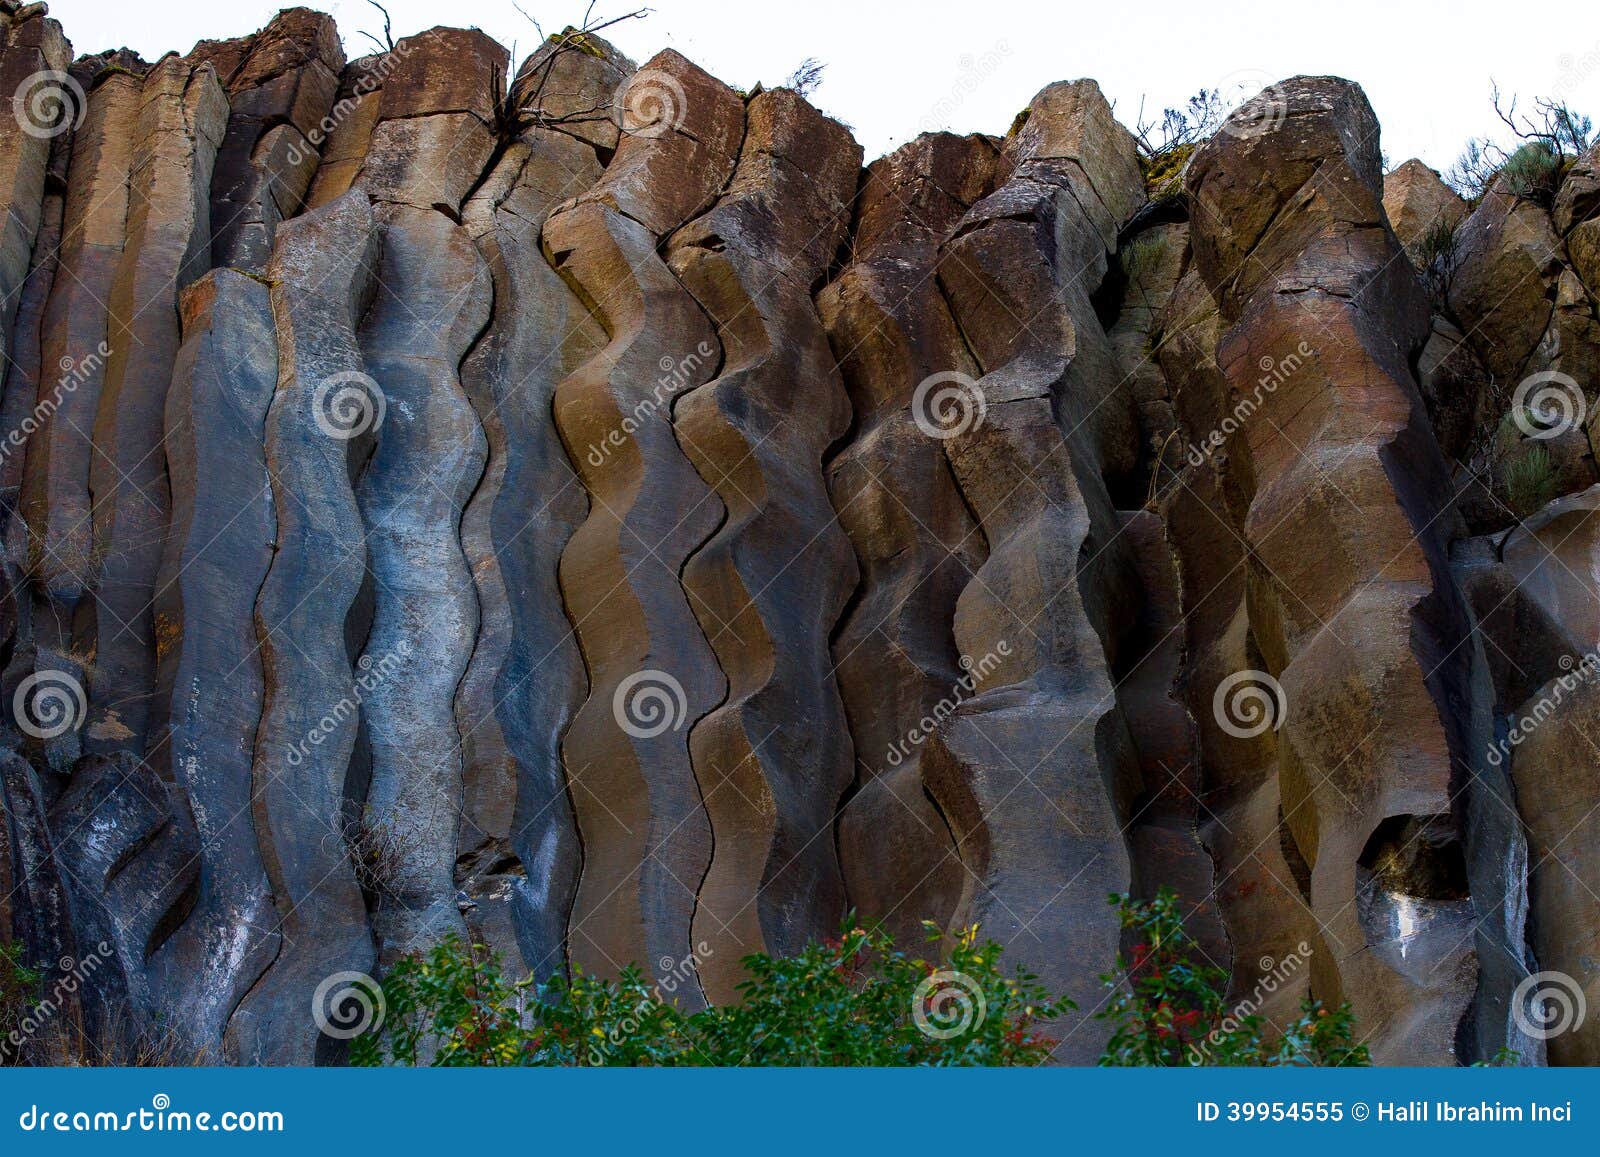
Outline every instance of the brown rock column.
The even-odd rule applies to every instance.
[[[1428,302],[1382,216],[1376,122],[1359,88],[1334,78],[1297,78],[1265,91],[1197,153],[1188,174],[1196,268],[1218,299],[1224,324],[1217,361],[1236,396],[1261,396],[1260,406],[1228,443],[1230,474],[1249,504],[1242,531],[1251,553],[1247,613],[1267,674],[1279,680],[1287,705],[1277,740],[1284,825],[1309,870],[1309,903],[1329,950],[1313,959],[1313,993],[1327,1000],[1349,999],[1378,1060],[1449,1064],[1479,980],[1473,909],[1458,801],[1469,777],[1461,723],[1449,705],[1468,701],[1469,653],[1461,649],[1470,625],[1443,558],[1450,503],[1446,472],[1408,365],[1429,334]],[[1263,371],[1291,367],[1272,391],[1256,389]]]
[[[941,703],[953,703],[968,694],[951,626],[958,596],[986,557],[987,545],[961,495],[940,441],[927,436],[914,417],[912,402],[920,382],[949,369],[977,376],[935,277],[938,246],[992,183],[998,151],[988,138],[925,135],[869,166],[860,196],[851,263],[816,299],[857,418],[851,441],[828,466],[831,497],[862,570],[858,593],[839,629],[833,647],[839,685],[856,751],[856,789],[844,806],[837,825],[840,861],[850,901],[866,919],[882,920],[900,944],[919,941],[924,919],[949,927],[961,894],[963,873],[946,820],[924,791],[921,768],[925,743]]]
[[[721,528],[688,561],[682,576],[694,613],[728,679],[727,698],[690,733],[691,760],[712,829],[714,853],[698,895],[693,926],[702,983],[712,1003],[735,1003],[745,974],[739,958],[754,952],[793,956],[809,941],[835,933],[846,908],[833,837],[834,808],[852,779],[852,748],[834,677],[828,637],[857,581],[854,555],[829,503],[822,470],[822,455],[850,426],[849,405],[809,288],[825,271],[845,233],[862,154],[847,130],[781,88],[750,100],[740,161],[729,188],[710,211],[672,235],[667,262],[715,322],[725,355],[718,377],[677,402],[672,421],[680,445],[728,510]]]
[[[1089,298],[1104,276],[1119,227],[1144,199],[1132,138],[1112,120],[1109,107],[1092,81],[1053,85],[1036,96],[1023,129],[1005,145],[1012,178],[971,210],[941,253],[938,277],[984,376],[932,413],[958,483],[989,544],[989,557],[957,601],[954,637],[977,679],[977,689],[937,731],[923,760],[924,778],[950,821],[968,874],[956,923],[979,923],[1050,986],[1092,1011],[1103,994],[1099,977],[1115,960],[1120,928],[1105,895],[1130,888],[1130,863],[1123,831],[1139,774],[1111,679],[1121,612],[1108,602],[1113,589],[1138,590],[1138,581],[1116,539],[1119,525],[1103,478],[1133,469],[1139,454],[1133,408]],[[1062,1042],[1057,1059],[1085,1064],[1098,1055],[1105,1032],[1086,1017]]]
[[[720,355],[714,329],[655,251],[660,238],[709,206],[734,169],[745,118],[742,103],[729,89],[670,50],[647,62],[620,96],[623,136],[600,184],[551,216],[542,235],[551,260],[605,327],[610,343],[557,387],[554,419],[590,495],[591,511],[561,556],[560,585],[588,671],[590,692],[563,738],[563,755],[585,856],[568,935],[572,959],[591,972],[612,973],[632,962],[665,978],[690,955],[695,894],[711,857],[711,834],[686,744],[690,727],[722,699],[727,684],[678,580],[682,565],[722,521],[721,503],[696,472],[673,435],[670,412],[686,393],[713,377]],[[680,995],[690,1006],[700,1000],[697,981]]]

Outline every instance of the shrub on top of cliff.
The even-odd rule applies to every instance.
[[[1456,162],[1443,175],[1444,181],[1464,197],[1475,202],[1504,174],[1508,190],[1514,195],[1548,206],[1570,161],[1588,148],[1594,133],[1591,118],[1577,112],[1558,99],[1535,98],[1532,113],[1518,113],[1518,97],[1514,96],[1504,105],[1498,86],[1492,87],[1492,103],[1497,115],[1521,144],[1509,153],[1488,138],[1470,138]]]
[[[979,941],[975,926],[953,936],[941,965],[897,951],[888,935],[851,924],[836,938],[809,944],[794,957],[748,956],[741,1003],[685,1015],[670,996],[630,966],[615,981],[575,972],[543,983],[506,980],[497,960],[452,939],[395,963],[382,983],[388,1013],[378,1030],[353,1041],[351,1060],[359,1065],[707,1066],[815,1066],[1018,1065],[1043,1063],[1056,1043],[1040,1031],[1071,1004],[1051,998],[1028,972],[1002,972],[1000,945]],[[930,925],[930,943],[944,938]]]
[[[1261,1016],[1232,1010],[1225,1003],[1227,973],[1207,961],[1184,927],[1177,895],[1164,887],[1148,902],[1113,893],[1109,901],[1118,908],[1122,926],[1135,941],[1130,961],[1119,954],[1115,971],[1101,978],[1112,994],[1108,1005],[1094,1016],[1110,1023],[1114,1029],[1100,1060],[1102,1066],[1362,1066],[1371,1064],[1366,1046],[1354,1042],[1354,1020],[1348,1002],[1330,1010],[1314,999],[1303,1000],[1299,1017],[1272,1039]]]
[[[1145,121],[1142,101],[1133,133],[1136,141],[1139,163],[1152,199],[1175,195],[1180,191],[1183,171],[1198,145],[1213,133],[1223,120],[1226,112],[1218,90],[1201,89],[1180,108],[1165,108],[1159,120]]]

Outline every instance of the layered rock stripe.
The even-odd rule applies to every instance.
[[[1106,894],[1175,889],[1197,942],[1241,1000],[1294,960],[1259,1012],[1280,1025],[1305,995],[1351,1005],[1380,1063],[1465,1064],[1513,1047],[1527,1063],[1592,1063],[1593,1023],[1546,1032],[1538,984],[1596,1000],[1595,695],[1600,629],[1592,417],[1600,380],[1600,154],[1570,158],[1538,197],[1501,179],[1469,203],[1418,161],[1381,173],[1377,120],[1355,83],[1294,77],[1254,97],[1196,150],[1180,183],[1147,189],[1138,146],[1092,80],[1046,86],[1004,137],[927,134],[867,166],[849,130],[786,88],[739,93],[671,50],[637,66],[591,33],[556,35],[519,65],[482,32],[437,28],[347,62],[331,16],[291,8],[259,32],[146,63],[125,50],[78,59],[43,5],[0,4],[2,78],[55,87],[0,123],[0,348],[5,354],[1,479],[0,935],[38,962],[96,950],[109,958],[61,1017],[111,1060],[150,1046],[207,1063],[338,1063],[350,1007],[400,957],[456,935],[537,976],[642,968],[687,1008],[738,1000],[746,953],[794,953],[855,911],[915,944],[923,921],[982,930],[1081,1009],[1059,1027],[1058,1062],[1092,1063],[1123,934]],[[32,1060],[61,1060],[55,1037],[30,1043]]]

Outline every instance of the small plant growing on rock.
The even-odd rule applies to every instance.
[[[1525,518],[1540,509],[1554,497],[1556,487],[1555,468],[1549,451],[1544,446],[1535,446],[1507,460],[1503,468],[1503,477],[1510,504],[1519,518]]]

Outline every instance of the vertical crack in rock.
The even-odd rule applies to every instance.
[[[227,121],[228,104],[212,68],[169,56],[152,68],[145,78],[134,136],[124,248],[109,290],[109,352],[95,417],[88,480],[93,503],[93,562],[97,568],[95,658],[88,685],[90,713],[85,746],[91,752],[144,754],[149,726],[158,628],[151,608],[168,519],[168,478],[161,447],[164,406],[180,338],[178,291],[209,268],[209,193],[213,160]]]
[[[365,536],[350,479],[370,446],[370,433],[350,438],[328,418],[329,397],[365,373],[355,330],[372,296],[378,255],[378,227],[366,196],[357,191],[281,226],[268,272],[278,349],[278,386],[267,416],[266,451],[277,523],[276,551],[255,605],[267,695],[256,742],[252,778],[256,831],[276,904],[283,946],[275,962],[239,1005],[227,1028],[229,1056],[243,1063],[311,1063],[319,1057],[319,1032],[312,1016],[311,996],[322,981],[338,971],[372,972],[375,951],[360,889],[345,844],[344,818],[348,775],[356,741],[361,689],[355,685],[345,630],[366,570]]]
[[[736,1002],[745,974],[740,959],[752,953],[795,955],[809,942],[835,932],[846,904],[832,832],[835,807],[852,779],[852,749],[827,642],[858,579],[854,556],[830,505],[821,466],[825,451],[850,428],[850,406],[810,294],[843,240],[862,157],[848,131],[784,88],[752,97],[738,166],[729,187],[711,210],[674,234],[667,248],[667,262],[716,324],[724,355],[719,376],[676,403],[672,423],[684,452],[721,499],[728,517],[683,569],[683,586],[729,684],[726,700],[693,727],[689,748],[716,848],[696,903],[693,930],[705,994],[714,1003]]]
[[[164,1019],[198,1057],[221,1061],[227,1018],[280,950],[271,893],[260,858],[252,809],[252,763],[265,692],[254,618],[255,601],[272,561],[276,522],[264,440],[268,409],[278,382],[277,347],[267,286],[241,273],[223,268],[207,274],[182,295],[184,334],[166,403],[165,446],[172,493],[172,519],[157,590],[158,688],[156,719],[164,721],[172,779],[181,790],[200,845],[199,887],[193,910],[151,962]]]
[[[727,684],[678,580],[684,561],[714,532],[723,515],[720,501],[695,471],[674,436],[670,414],[683,395],[712,378],[720,353],[712,325],[655,252],[659,239],[709,206],[734,170],[744,123],[743,105],[731,91],[670,49],[647,61],[622,97],[624,133],[606,174],[595,187],[551,215],[542,232],[546,252],[606,329],[608,346],[556,387],[555,423],[591,497],[591,510],[561,556],[560,585],[588,670],[590,693],[563,737],[562,749],[585,858],[569,929],[570,958],[591,973],[611,974],[633,962],[675,986],[687,975],[686,1007],[700,1000],[689,957],[695,896],[710,861],[712,836],[686,743],[691,726],[721,700]]]
[[[461,363],[490,318],[493,288],[490,273],[466,229],[457,223],[463,198],[494,151],[492,99],[506,66],[505,53],[480,33],[439,29],[407,41],[408,50],[384,86],[380,116],[354,189],[376,200],[381,249],[377,294],[358,333],[368,374],[377,383],[377,395],[363,400],[378,445],[356,487],[374,586],[372,625],[359,666],[368,682],[360,714],[370,741],[371,771],[361,826],[362,840],[388,850],[380,867],[373,924],[384,963],[466,929],[457,905],[454,866],[463,788],[463,752],[453,704],[479,628],[476,593],[459,534],[462,511],[483,473],[487,450],[484,432],[457,374]]]
[[[968,873],[956,922],[981,924],[1051,987],[1092,1009],[1118,949],[1119,924],[1104,897],[1130,889],[1129,855],[1123,832],[1139,775],[1112,681],[1118,634],[1125,630],[1112,592],[1137,593],[1138,581],[1117,538],[1120,527],[1103,479],[1132,470],[1138,455],[1133,413],[1089,297],[1102,281],[1118,230],[1145,198],[1131,134],[1117,125],[1093,81],[1053,85],[1036,96],[1022,130],[1005,144],[1010,179],[971,210],[940,254],[938,276],[984,376],[961,397],[960,421],[940,429],[957,480],[987,539],[990,555],[958,598],[954,635],[978,686],[936,733],[923,759],[923,775],[952,825]],[[1073,1031],[1056,1054],[1081,1063],[1097,1057],[1106,1030],[1091,1022]]]
[[[1470,653],[1461,649],[1470,624],[1443,557],[1450,510],[1447,474],[1409,367],[1430,331],[1426,298],[1382,215],[1376,120],[1357,87],[1333,78],[1295,78],[1254,99],[1282,102],[1260,132],[1223,129],[1197,153],[1188,172],[1196,267],[1222,307],[1218,362],[1232,391],[1251,395],[1265,371],[1292,366],[1229,445],[1247,510],[1242,526],[1251,561],[1247,612],[1267,670],[1279,680],[1288,705],[1278,736],[1278,774],[1287,833],[1309,868],[1309,902],[1329,950],[1315,958],[1313,988],[1324,1000],[1351,1000],[1378,1059],[1390,1063],[1450,1063],[1456,1059],[1458,1027],[1472,1002],[1479,978],[1472,898],[1429,892],[1427,864],[1461,853],[1462,788],[1471,773],[1457,719],[1467,703]],[[1398,817],[1417,817],[1409,838],[1392,848],[1379,831]]]
[[[230,96],[231,113],[217,157],[211,189],[212,264],[258,273],[265,270],[277,226],[300,211],[319,162],[319,145],[326,139],[345,58],[333,17],[304,8],[281,10],[261,32],[228,41],[204,41],[196,45],[188,59],[211,61]]]
[[[494,316],[490,329],[462,366],[462,382],[482,424],[489,449],[484,477],[462,516],[461,543],[476,580],[480,617],[478,638],[454,705],[462,737],[464,788],[456,877],[469,905],[465,916],[474,938],[543,977],[564,970],[566,931],[581,864],[581,851],[562,764],[560,739],[588,689],[582,659],[563,605],[558,578],[560,554],[589,509],[583,484],[566,456],[553,420],[556,384],[603,349],[606,335],[540,251],[540,231],[552,207],[593,187],[603,171],[590,142],[535,125],[507,147],[493,173],[467,204],[462,215],[495,279]],[[578,108],[608,107],[622,70],[581,52],[557,56],[549,85]],[[569,60],[597,66],[578,77],[562,65]]]
[[[962,869],[945,819],[924,790],[921,768],[924,744],[936,721],[966,694],[952,627],[958,595],[987,556],[984,538],[966,509],[941,443],[919,427],[911,408],[918,386],[931,375],[951,370],[977,376],[934,278],[938,247],[974,202],[990,191],[999,152],[988,138],[924,135],[869,167],[862,187],[850,264],[816,299],[857,418],[850,441],[829,466],[830,497],[859,560],[862,581],[832,645],[840,690],[855,746],[858,785],[837,821],[839,856],[850,902],[868,920],[881,920],[902,944],[921,937],[923,919],[950,927],[962,889]]]

